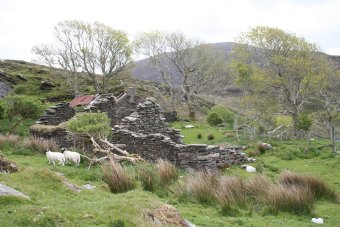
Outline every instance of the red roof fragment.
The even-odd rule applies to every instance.
[[[70,107],[80,106],[89,104],[96,96],[94,95],[83,95],[85,96],[81,96],[76,98],[71,101],[69,105],[70,105]]]

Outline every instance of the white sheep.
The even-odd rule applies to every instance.
[[[50,165],[51,163],[52,162],[55,167],[55,161],[59,161],[59,165],[64,166],[65,160],[64,154],[59,152],[52,152],[51,150],[47,149],[46,154],[46,156],[49,162]]]
[[[80,154],[78,152],[74,152],[72,151],[66,150],[63,148],[62,147],[62,151],[65,157],[66,162],[69,161],[71,161],[75,163],[77,167],[78,165],[79,167],[80,159]]]

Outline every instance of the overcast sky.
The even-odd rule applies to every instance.
[[[283,0],[279,1],[263,0],[174,0],[63,0],[0,0],[0,59],[19,59],[29,61],[35,56],[30,52],[33,45],[53,42],[53,28],[59,21],[68,20],[80,20],[90,22],[97,21],[107,24],[114,28],[126,31],[132,40],[138,31],[164,30],[169,31],[181,31],[194,38],[198,38],[206,42],[224,42],[233,41],[238,34],[258,25],[263,25],[277,27],[304,37],[309,41],[319,44],[322,50],[329,54],[340,55],[340,0]]]

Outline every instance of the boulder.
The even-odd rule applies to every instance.
[[[21,192],[14,189],[10,187],[0,183],[0,196],[13,196],[22,198],[29,199],[29,197]]]
[[[42,90],[50,90],[54,87],[56,86],[51,83],[46,81],[41,81],[40,88]]]

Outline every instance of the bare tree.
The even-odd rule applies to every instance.
[[[39,47],[34,47],[33,51],[44,60],[46,64],[57,66],[69,70],[74,77],[75,90],[78,90],[78,72],[81,71],[86,73],[92,82],[97,94],[102,90],[99,81],[100,77],[102,81],[102,88],[103,92],[107,93],[110,86],[110,80],[126,69],[131,62],[131,56],[132,52],[127,34],[119,30],[115,30],[110,27],[98,22],[92,24],[79,21],[62,21],[55,28],[55,35],[58,42],[54,45],[50,47],[45,46]]]
[[[163,81],[170,91],[171,105],[172,111],[175,107],[174,89],[172,81],[173,75],[169,68],[169,61],[166,55],[169,50],[169,47],[166,39],[166,35],[164,32],[156,31],[151,32],[146,32],[138,34],[134,42],[134,45],[137,53],[141,54],[148,58],[150,63],[151,67],[155,68],[161,75]]]
[[[201,87],[207,85],[211,81],[217,78],[217,77],[226,76],[226,62],[221,53],[209,45],[204,44],[197,40],[188,38],[182,33],[176,32],[178,33],[167,33],[166,38],[170,53],[166,55],[168,59],[177,69],[180,73],[182,78],[181,85],[182,83],[183,98],[188,108],[190,118],[195,118],[195,111],[192,104],[192,94],[197,93]]]

